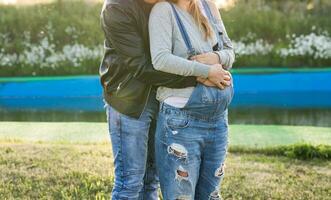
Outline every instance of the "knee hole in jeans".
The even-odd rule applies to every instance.
[[[215,174],[216,177],[220,177],[224,175],[225,164],[223,162],[223,165],[222,163],[220,167],[216,169]]]
[[[218,188],[217,188],[210,194],[209,199],[210,200],[220,200],[221,198],[220,194],[219,193]]]
[[[168,153],[173,155],[179,158],[180,159],[186,159],[187,157],[188,152],[187,152],[186,148],[182,145],[175,143],[171,143],[173,144],[169,145],[167,149]]]
[[[177,197],[176,200],[190,200],[191,198],[191,196],[187,195],[181,195]]]
[[[188,171],[184,169],[184,167],[180,165],[178,168],[177,170],[176,168],[176,177],[175,179],[179,181],[186,180],[188,180],[189,175]]]

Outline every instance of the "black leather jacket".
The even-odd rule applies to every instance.
[[[146,104],[148,98],[151,93],[151,90],[155,90],[159,86],[163,86],[171,88],[182,88],[196,85],[196,77],[184,77],[157,71],[153,67],[151,63],[149,43],[148,26],[148,18],[152,5],[146,3],[142,0],[105,0],[101,14],[101,24],[105,35],[105,39],[104,43],[105,51],[99,71],[105,101],[121,113],[135,118],[139,118]]]

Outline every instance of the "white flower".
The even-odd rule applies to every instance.
[[[241,42],[233,42],[235,53],[239,56],[258,55],[266,55],[272,52],[274,46],[271,44],[269,44],[261,39],[258,40],[254,42],[246,44],[240,41]]]
[[[78,37],[78,32],[76,28],[74,27],[69,26],[69,27],[66,28],[65,31],[67,34],[67,35],[71,36],[75,41]]]
[[[26,49],[21,53],[19,57],[15,54],[12,55],[8,54],[4,54],[4,50],[2,48],[0,55],[0,66],[13,66],[16,64],[27,66],[34,66],[42,68],[55,68],[59,67],[65,63],[70,63],[73,67],[77,67],[82,66],[83,63],[88,60],[93,60],[100,59],[102,55],[103,50],[101,45],[93,48],[89,48],[81,44],[65,45],[60,51],[56,51],[56,45],[50,43],[48,38],[44,37],[39,43],[35,44],[27,44]]]
[[[56,47],[55,43],[53,41],[53,29],[52,24],[49,23],[46,28],[48,33],[36,43],[31,43],[30,34],[29,32],[24,32],[23,35],[24,39],[22,44],[24,48],[23,52],[10,53],[6,52],[6,47],[9,47],[11,41],[9,35],[0,33],[0,43],[3,44],[0,48],[0,66],[3,67],[29,66],[41,68],[75,67],[81,67],[92,61],[100,60],[103,54],[103,49],[102,45],[92,47],[88,47],[82,44],[77,43],[73,40],[73,44],[67,44],[61,49]],[[255,39],[257,34],[250,33],[238,41],[233,43],[234,48],[237,56],[263,56],[272,53],[282,58],[293,57],[308,57],[315,60],[331,59],[331,38],[328,33],[325,31],[320,34],[317,34],[313,32],[307,35],[301,35],[297,36],[294,34],[285,36],[289,41],[288,46],[277,50],[274,45],[267,42],[261,39]],[[67,27],[65,31],[68,34],[72,34],[77,36],[77,30],[73,27]],[[315,30],[316,26],[311,28]]]
[[[101,57],[102,53],[102,47],[98,47],[91,49],[80,44],[76,44],[72,45],[65,45],[62,50],[63,54],[67,60],[72,61],[70,62],[74,65],[72,66],[78,67],[84,60],[97,59]]]
[[[10,67],[14,67],[16,65],[17,61],[17,54],[4,54],[2,49],[1,48],[0,55],[0,66]]]
[[[279,55],[284,58],[294,56],[306,56],[310,57],[314,59],[330,59],[331,57],[331,38],[327,35],[329,34],[316,35],[315,33],[311,33],[308,35],[301,35],[297,37],[292,38],[288,47],[280,49],[278,52]]]

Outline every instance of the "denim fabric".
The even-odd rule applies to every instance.
[[[145,109],[139,119],[129,117],[118,112],[113,108],[107,104],[107,115],[109,128],[109,132],[111,140],[114,160],[115,176],[114,184],[112,192],[112,200],[154,200],[158,199],[158,178],[155,167],[154,138],[156,122],[155,119],[158,105],[155,99],[155,95],[152,95],[149,100]]]
[[[157,125],[155,142],[156,158],[156,162],[159,173],[162,195],[165,200],[184,199],[195,199],[199,200],[216,199],[221,199],[219,192],[221,181],[224,175],[224,163],[227,151],[228,137],[228,128],[227,109],[233,97],[233,86],[228,87],[224,90],[220,90],[216,88],[208,87],[198,84],[194,90],[188,102],[184,108],[176,108],[161,102]]]

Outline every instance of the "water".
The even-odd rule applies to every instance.
[[[285,109],[263,108],[231,108],[229,111],[229,120],[230,124],[266,124],[289,125],[297,125],[318,126],[331,127],[331,109]],[[0,110],[0,121],[27,121],[50,122],[74,122],[78,121],[85,122],[106,122],[106,116],[105,112],[83,112],[45,111],[16,111]]]
[[[313,71],[292,71],[272,73],[234,73],[234,79],[235,95],[230,107],[229,118],[231,124],[273,124],[296,125],[323,126],[331,126],[331,70],[317,70]],[[60,121],[64,122],[68,121],[105,122],[106,118],[103,108],[102,93],[98,76],[75,76],[71,77],[60,77],[10,78],[0,80],[0,121],[46,121],[51,122]]]

